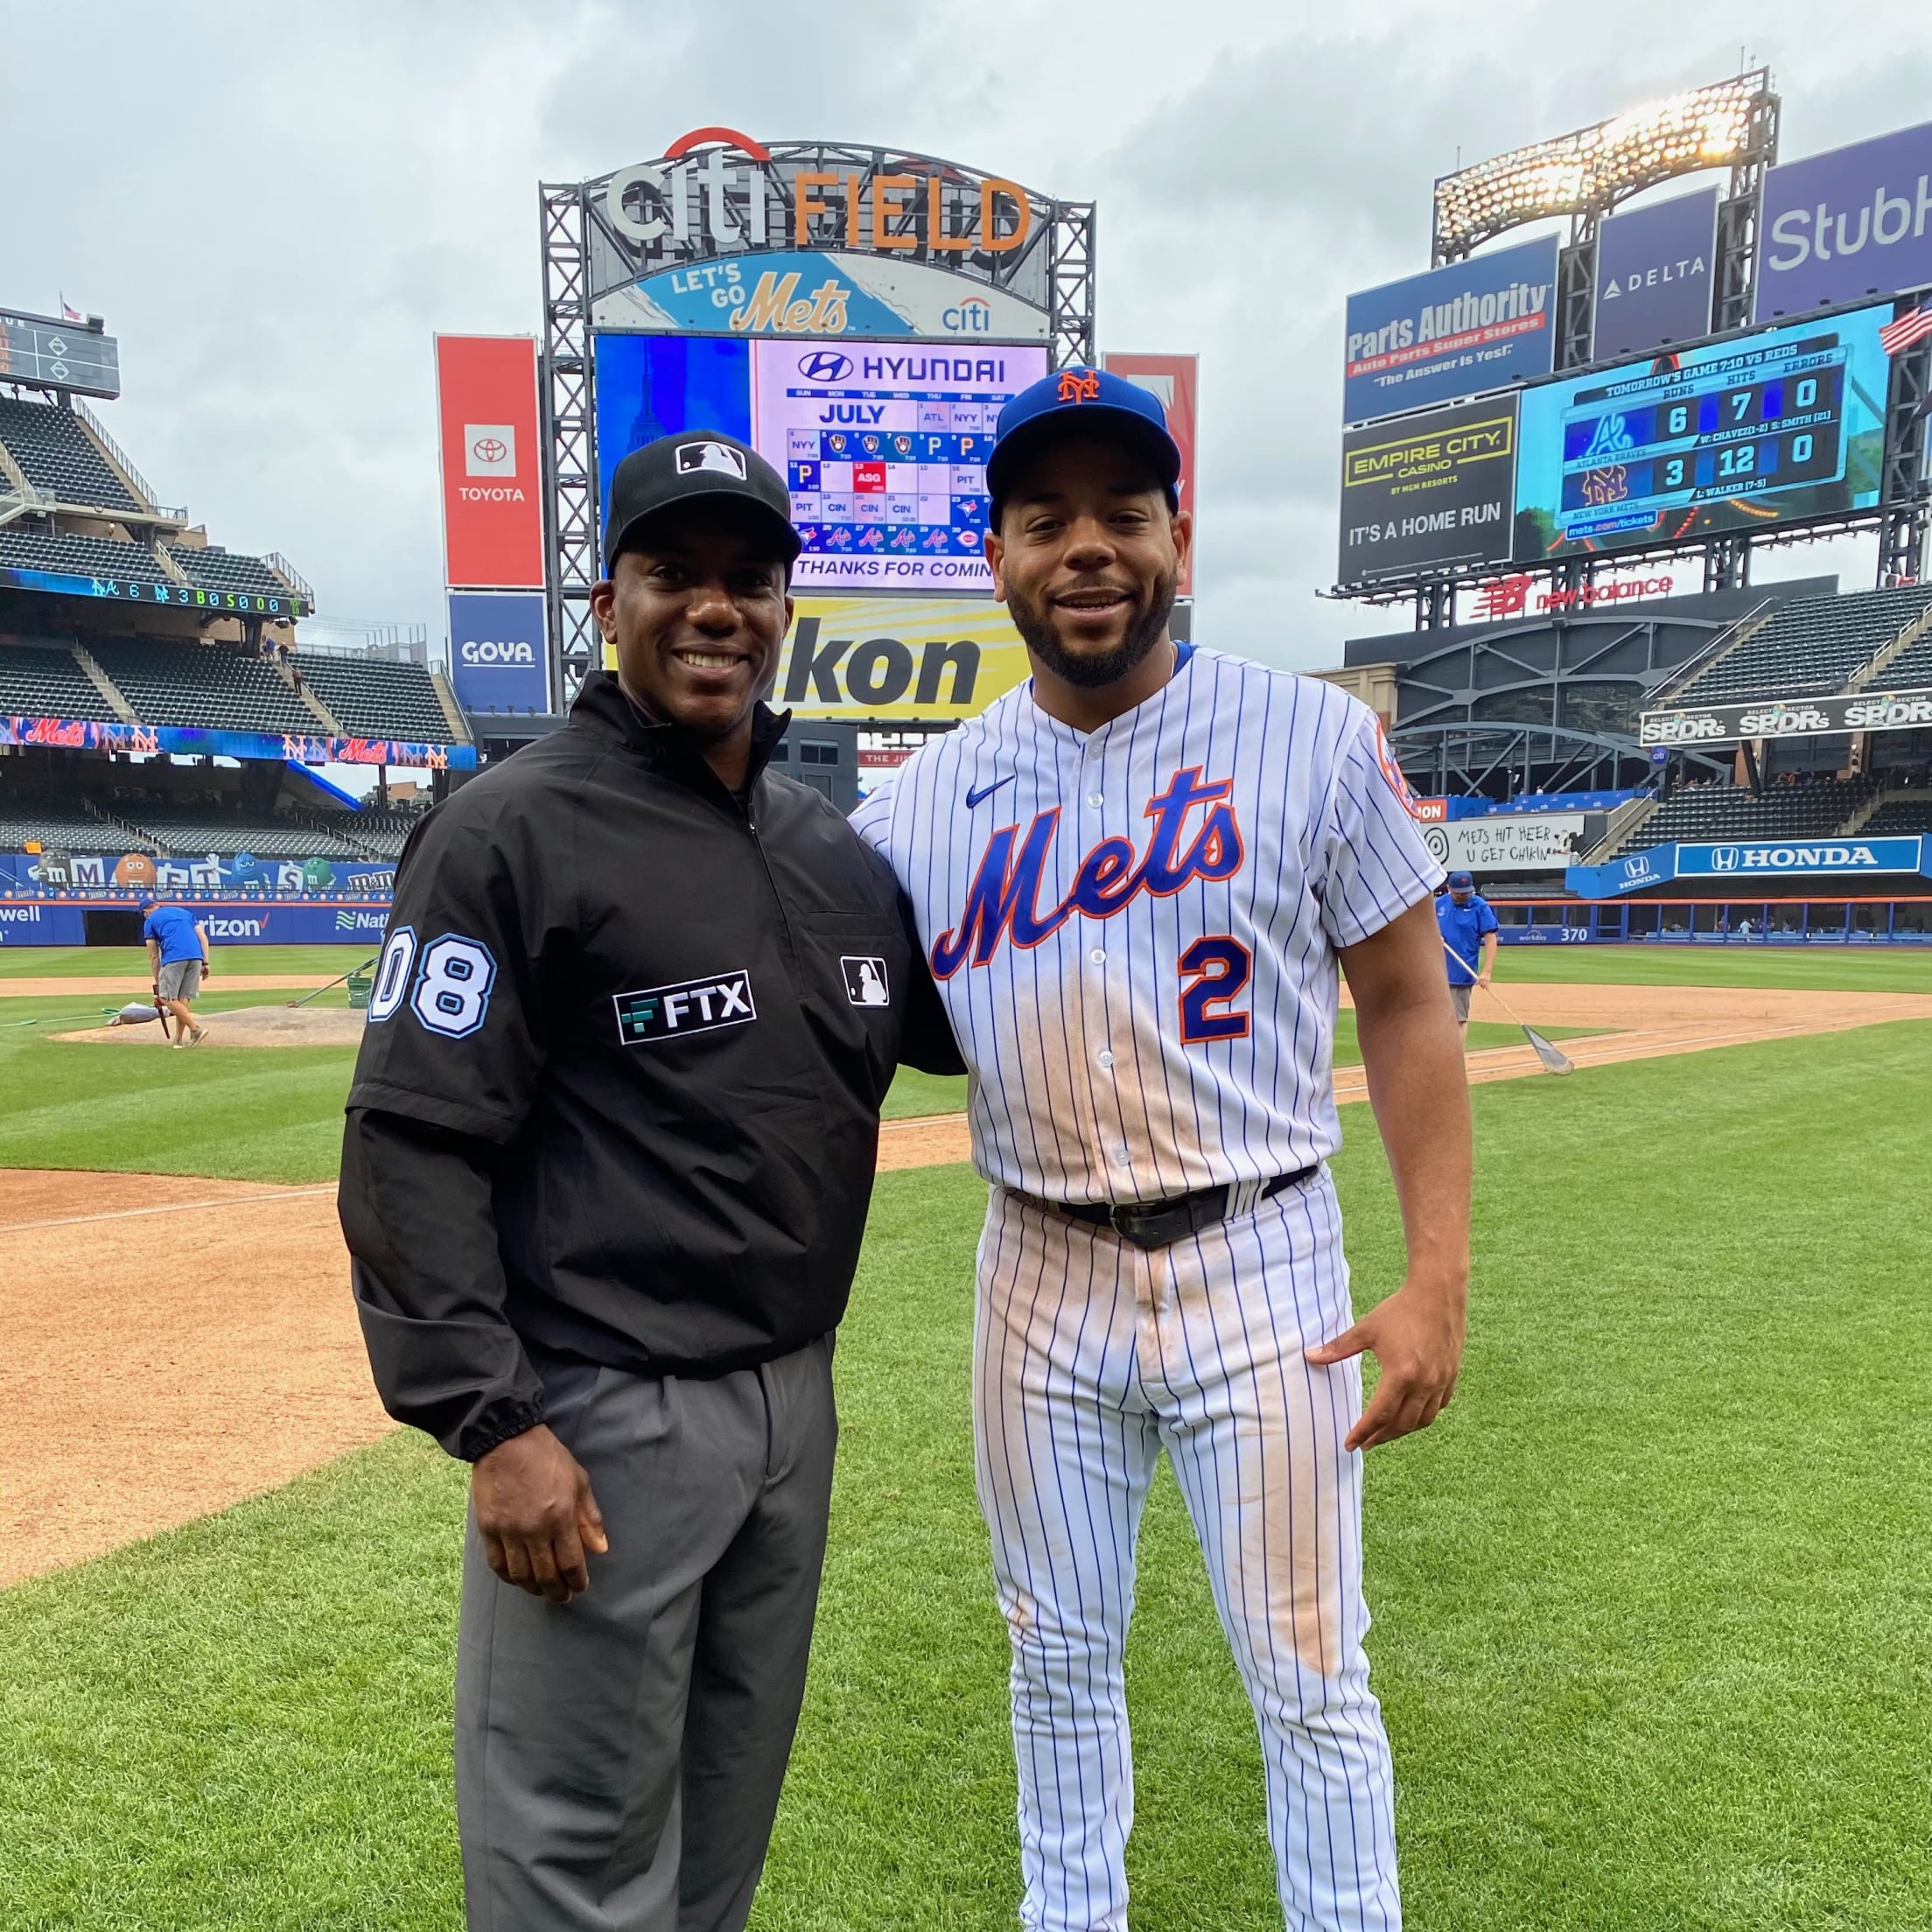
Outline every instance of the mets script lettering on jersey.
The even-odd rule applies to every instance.
[[[852,822],[888,859],[912,903],[941,994],[976,1078],[970,1108],[976,1162],[988,1179],[1053,1200],[1153,1200],[1228,1180],[1264,1180],[1317,1162],[1340,1142],[1330,1077],[1340,948],[1365,938],[1427,893],[1440,875],[1382,758],[1374,713],[1334,687],[1203,649],[1192,652],[1155,697],[1088,734],[1047,717],[1026,685],[917,754],[862,804]]]
[[[942,934],[931,949],[931,963],[936,977],[949,978],[970,956],[975,967],[987,966],[1009,933],[1017,946],[1032,948],[1059,930],[1076,911],[1091,920],[1110,920],[1142,892],[1169,897],[1193,881],[1227,879],[1241,868],[1245,850],[1231,796],[1232,779],[1203,784],[1198,766],[1174,772],[1165,790],[1148,802],[1143,815],[1156,821],[1146,854],[1138,860],[1130,837],[1103,836],[1086,852],[1065,899],[1045,914],[1038,905],[1043,863],[1057,836],[1061,813],[1057,805],[1036,816],[1015,860],[1016,825],[1001,828],[990,839],[968,893],[964,913],[957,929]],[[1183,855],[1179,847],[1195,807],[1207,806],[1207,819]]]

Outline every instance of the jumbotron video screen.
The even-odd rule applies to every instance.
[[[1046,374],[1047,348],[873,341],[797,342],[606,333],[596,338],[597,423],[602,500],[607,504],[611,473],[624,453],[662,435],[708,428],[749,442],[786,480],[803,548],[794,572],[794,586],[990,590],[992,581],[982,550],[988,514],[984,468],[1000,409],[1010,396]]]
[[[1877,505],[1890,365],[1876,337],[1890,310],[1872,309],[1805,323],[1525,390],[1521,401],[1515,554],[1520,563],[1791,522]]]

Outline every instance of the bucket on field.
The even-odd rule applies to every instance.
[[[346,976],[347,1002],[350,1009],[367,1009],[369,1004],[373,981],[372,975],[352,974]]]

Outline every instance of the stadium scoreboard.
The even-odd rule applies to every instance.
[[[1715,500],[1730,500],[1839,481],[1845,467],[1844,396],[1849,349],[1830,335],[1742,351],[1712,365],[1672,368],[1580,390],[1564,414],[1560,529],[1571,541],[1652,526],[1676,511]]]

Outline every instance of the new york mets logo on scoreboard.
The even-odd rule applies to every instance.
[[[1114,835],[1101,839],[1084,854],[1066,897],[1043,914],[1038,902],[1042,873],[1059,827],[1060,807],[1037,814],[1022,841],[1018,824],[1001,827],[990,836],[973,878],[958,925],[938,937],[931,950],[931,966],[937,978],[948,980],[962,965],[986,966],[1008,938],[1019,948],[1032,948],[1060,930],[1075,913],[1094,920],[1111,918],[1143,893],[1170,897],[1194,880],[1223,881],[1240,871],[1246,852],[1232,796],[1233,779],[1203,781],[1200,766],[1176,770],[1165,790],[1148,801],[1143,814],[1155,822],[1144,856],[1126,836]],[[1206,816],[1184,850],[1189,819],[1199,807]]]

